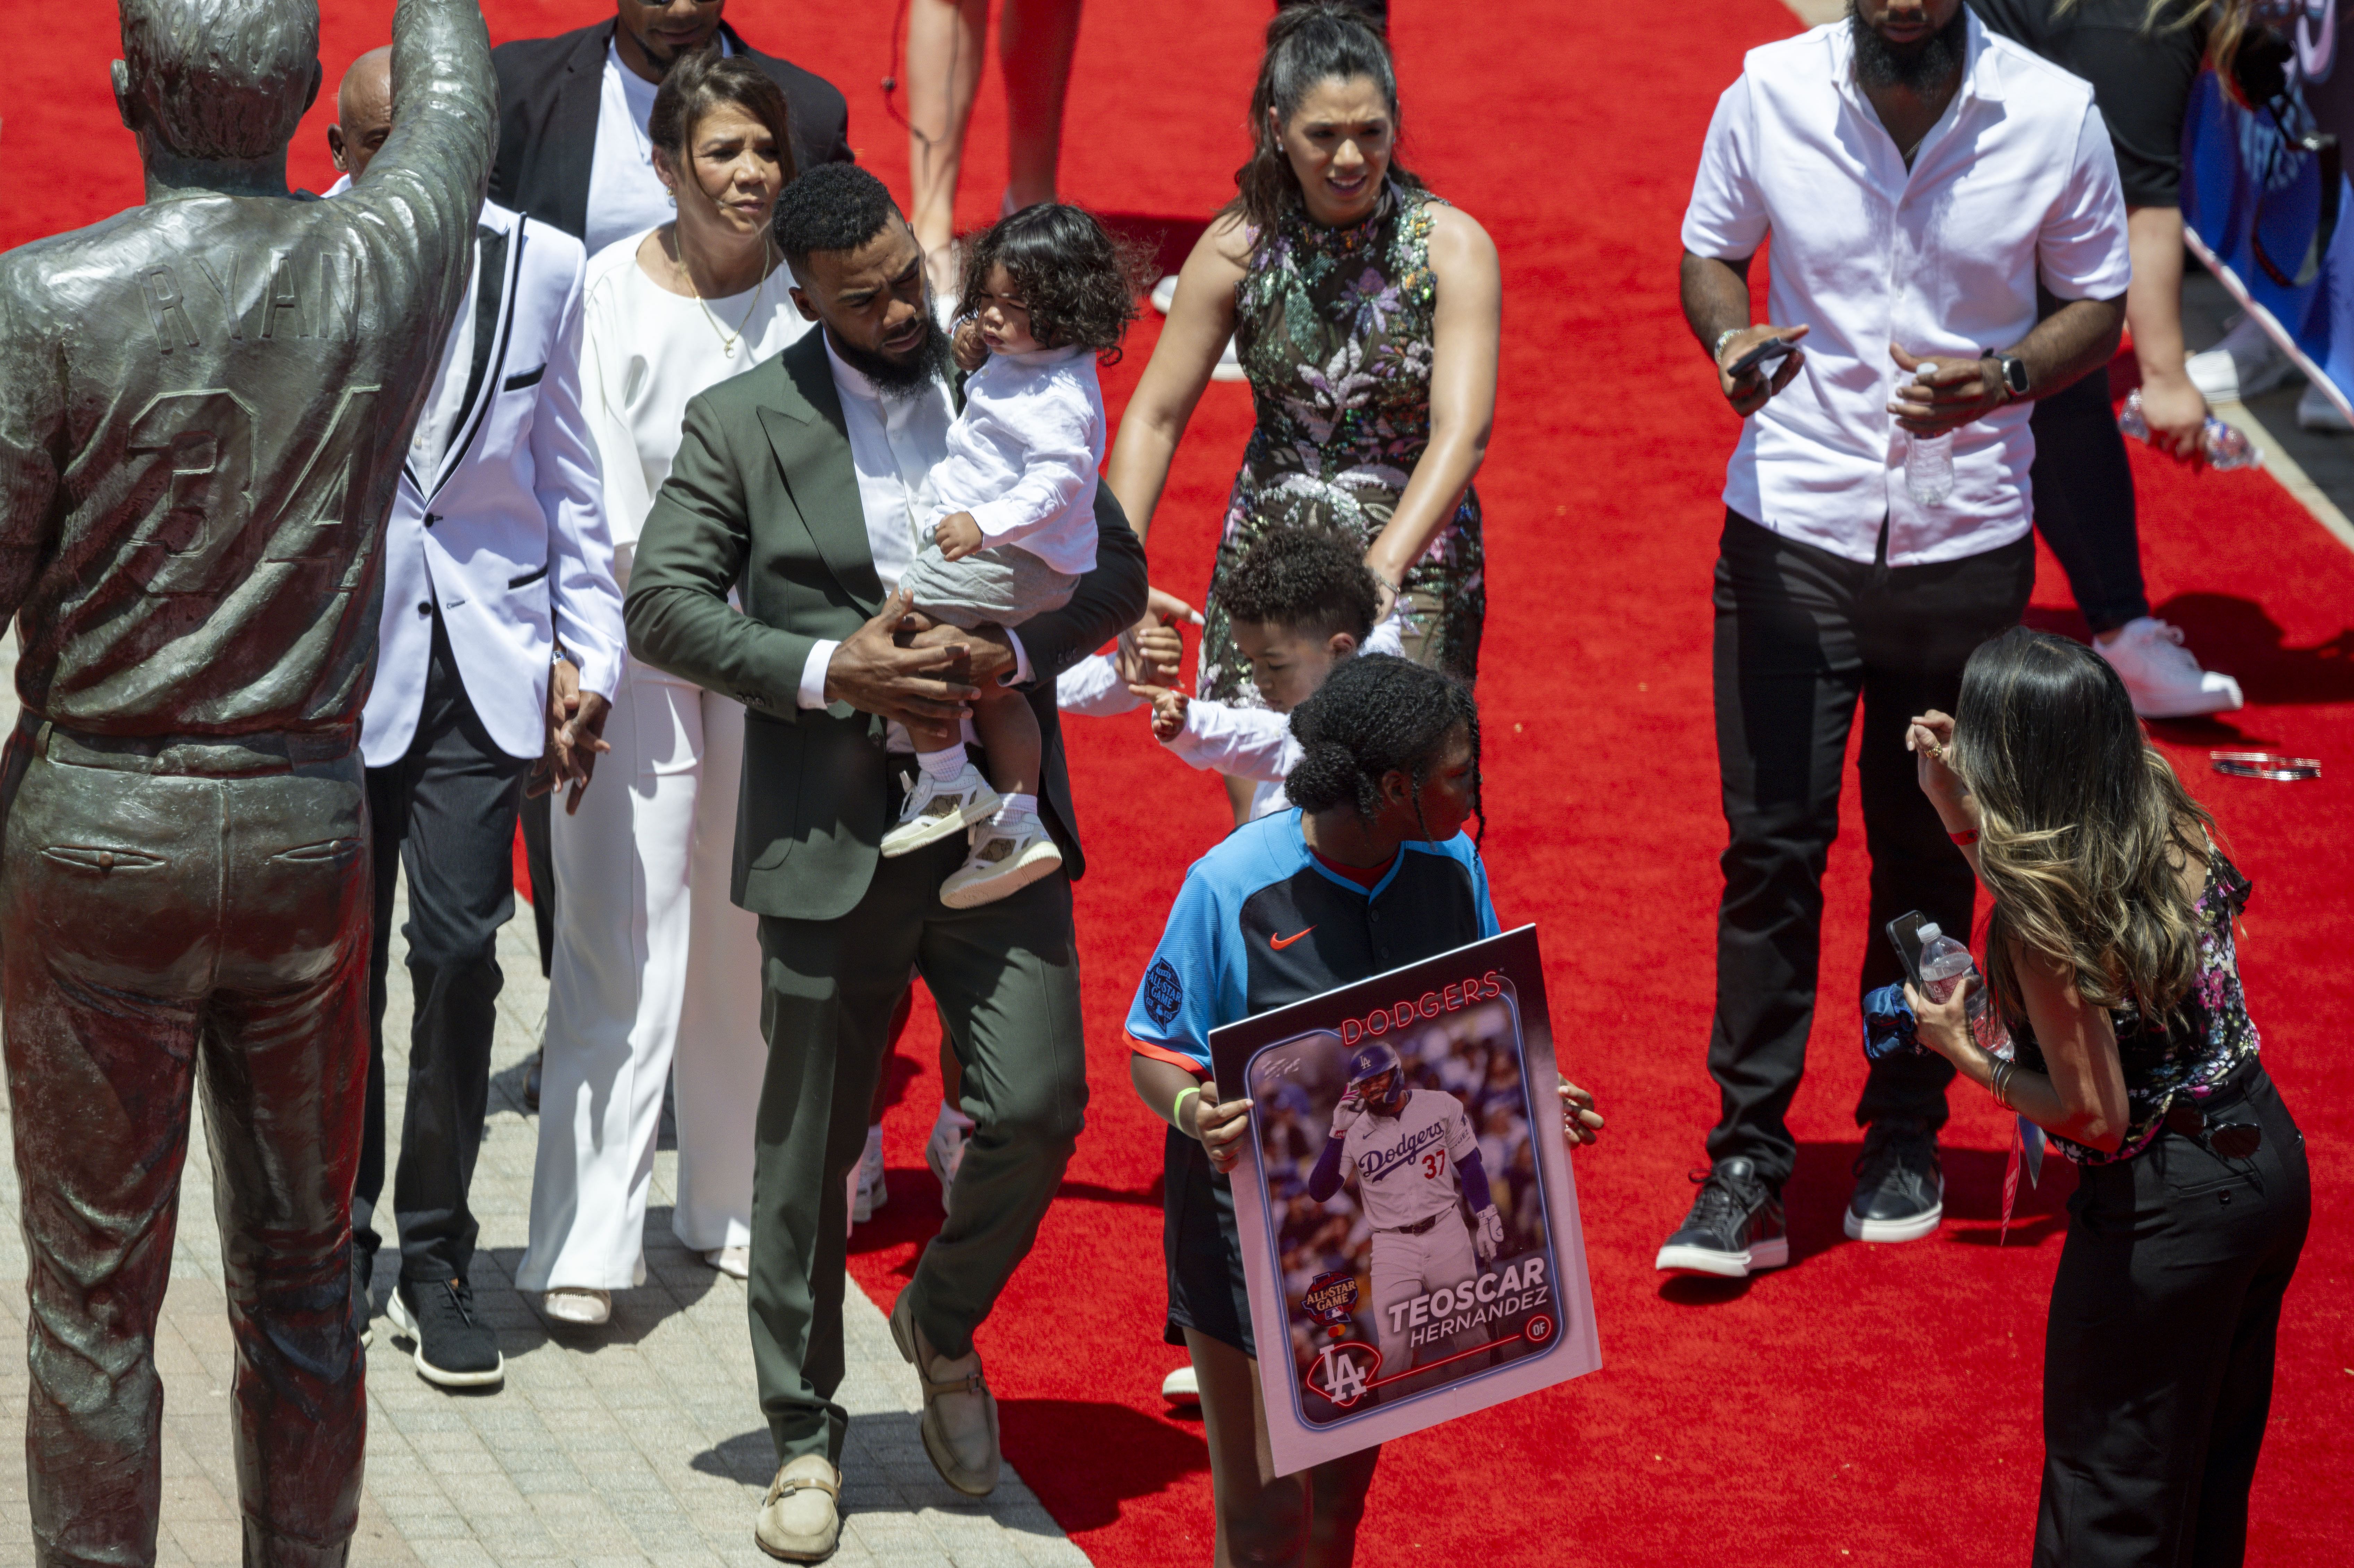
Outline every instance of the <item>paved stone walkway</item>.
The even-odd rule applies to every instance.
[[[666,1128],[647,1224],[648,1284],[616,1295],[614,1320],[603,1330],[557,1338],[511,1283],[525,1238],[536,1122],[521,1110],[523,1069],[546,1005],[525,906],[500,938],[507,987],[501,1000],[491,1113],[472,1196],[483,1229],[474,1283],[486,1317],[499,1328],[508,1376],[498,1392],[453,1396],[421,1382],[380,1308],[388,1284],[379,1281],[370,1371],[366,1485],[352,1562],[361,1568],[483,1568],[498,1564],[752,1568],[769,1562],[752,1542],[752,1520],[774,1468],[770,1442],[756,1404],[743,1287],[684,1252],[669,1232],[676,1162]],[[854,1415],[845,1463],[843,1568],[1084,1568],[1086,1561],[1013,1471],[985,1505],[964,1500],[938,1479],[916,1433],[916,1379],[892,1345],[883,1315],[853,1284],[848,1296],[849,1372],[841,1395]],[[166,1392],[161,1563],[229,1568],[240,1560],[228,1393],[233,1356],[224,1309],[209,1160],[200,1126],[187,1159],[172,1281],[157,1351]],[[31,1562],[20,1443],[27,1393],[22,1248],[8,1109],[0,1103],[0,1565]],[[410,1001],[397,933],[387,1039],[392,1046],[390,1125],[398,1128]],[[0,726],[14,724],[14,637],[0,639]]]

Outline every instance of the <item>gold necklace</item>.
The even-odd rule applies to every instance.
[[[721,342],[724,355],[732,358],[748,328],[750,317],[758,309],[765,291],[765,280],[775,270],[769,248],[771,241],[764,236],[763,263],[764,270],[752,292],[752,298],[733,334],[726,332],[699,291],[684,260],[683,241],[674,227],[672,238],[678,251],[674,265],[704,315]]]

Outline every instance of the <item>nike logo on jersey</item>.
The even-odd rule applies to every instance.
[[[1310,927],[1288,938],[1281,937],[1271,934],[1269,938],[1271,948],[1280,951],[1296,943],[1312,932],[1316,927]]]

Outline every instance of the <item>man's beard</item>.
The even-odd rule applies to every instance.
[[[865,376],[884,392],[905,395],[920,389],[933,381],[947,379],[953,363],[951,340],[930,309],[928,289],[924,311],[925,336],[913,354],[901,360],[889,357],[877,351],[851,344],[829,330],[829,341],[835,353],[846,364]]]
[[[1967,52],[1967,5],[1957,7],[1950,22],[1936,32],[1909,45],[1894,45],[1860,16],[1855,0],[1849,0],[1848,13],[1854,47],[1856,77],[1861,85],[1871,90],[1898,88],[1916,93],[1940,87],[1961,69]]]

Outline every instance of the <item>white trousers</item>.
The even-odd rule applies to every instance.
[[[642,1234],[666,1079],[674,1077],[679,1173],[673,1231],[694,1252],[749,1244],[756,1114],[769,1053],[760,1028],[761,968],[756,917],[729,900],[745,722],[740,705],[631,661],[625,670],[604,735],[610,744],[576,816],[556,809],[551,843],[558,905],[528,1247],[515,1277],[519,1288],[625,1288],[643,1282]]]

